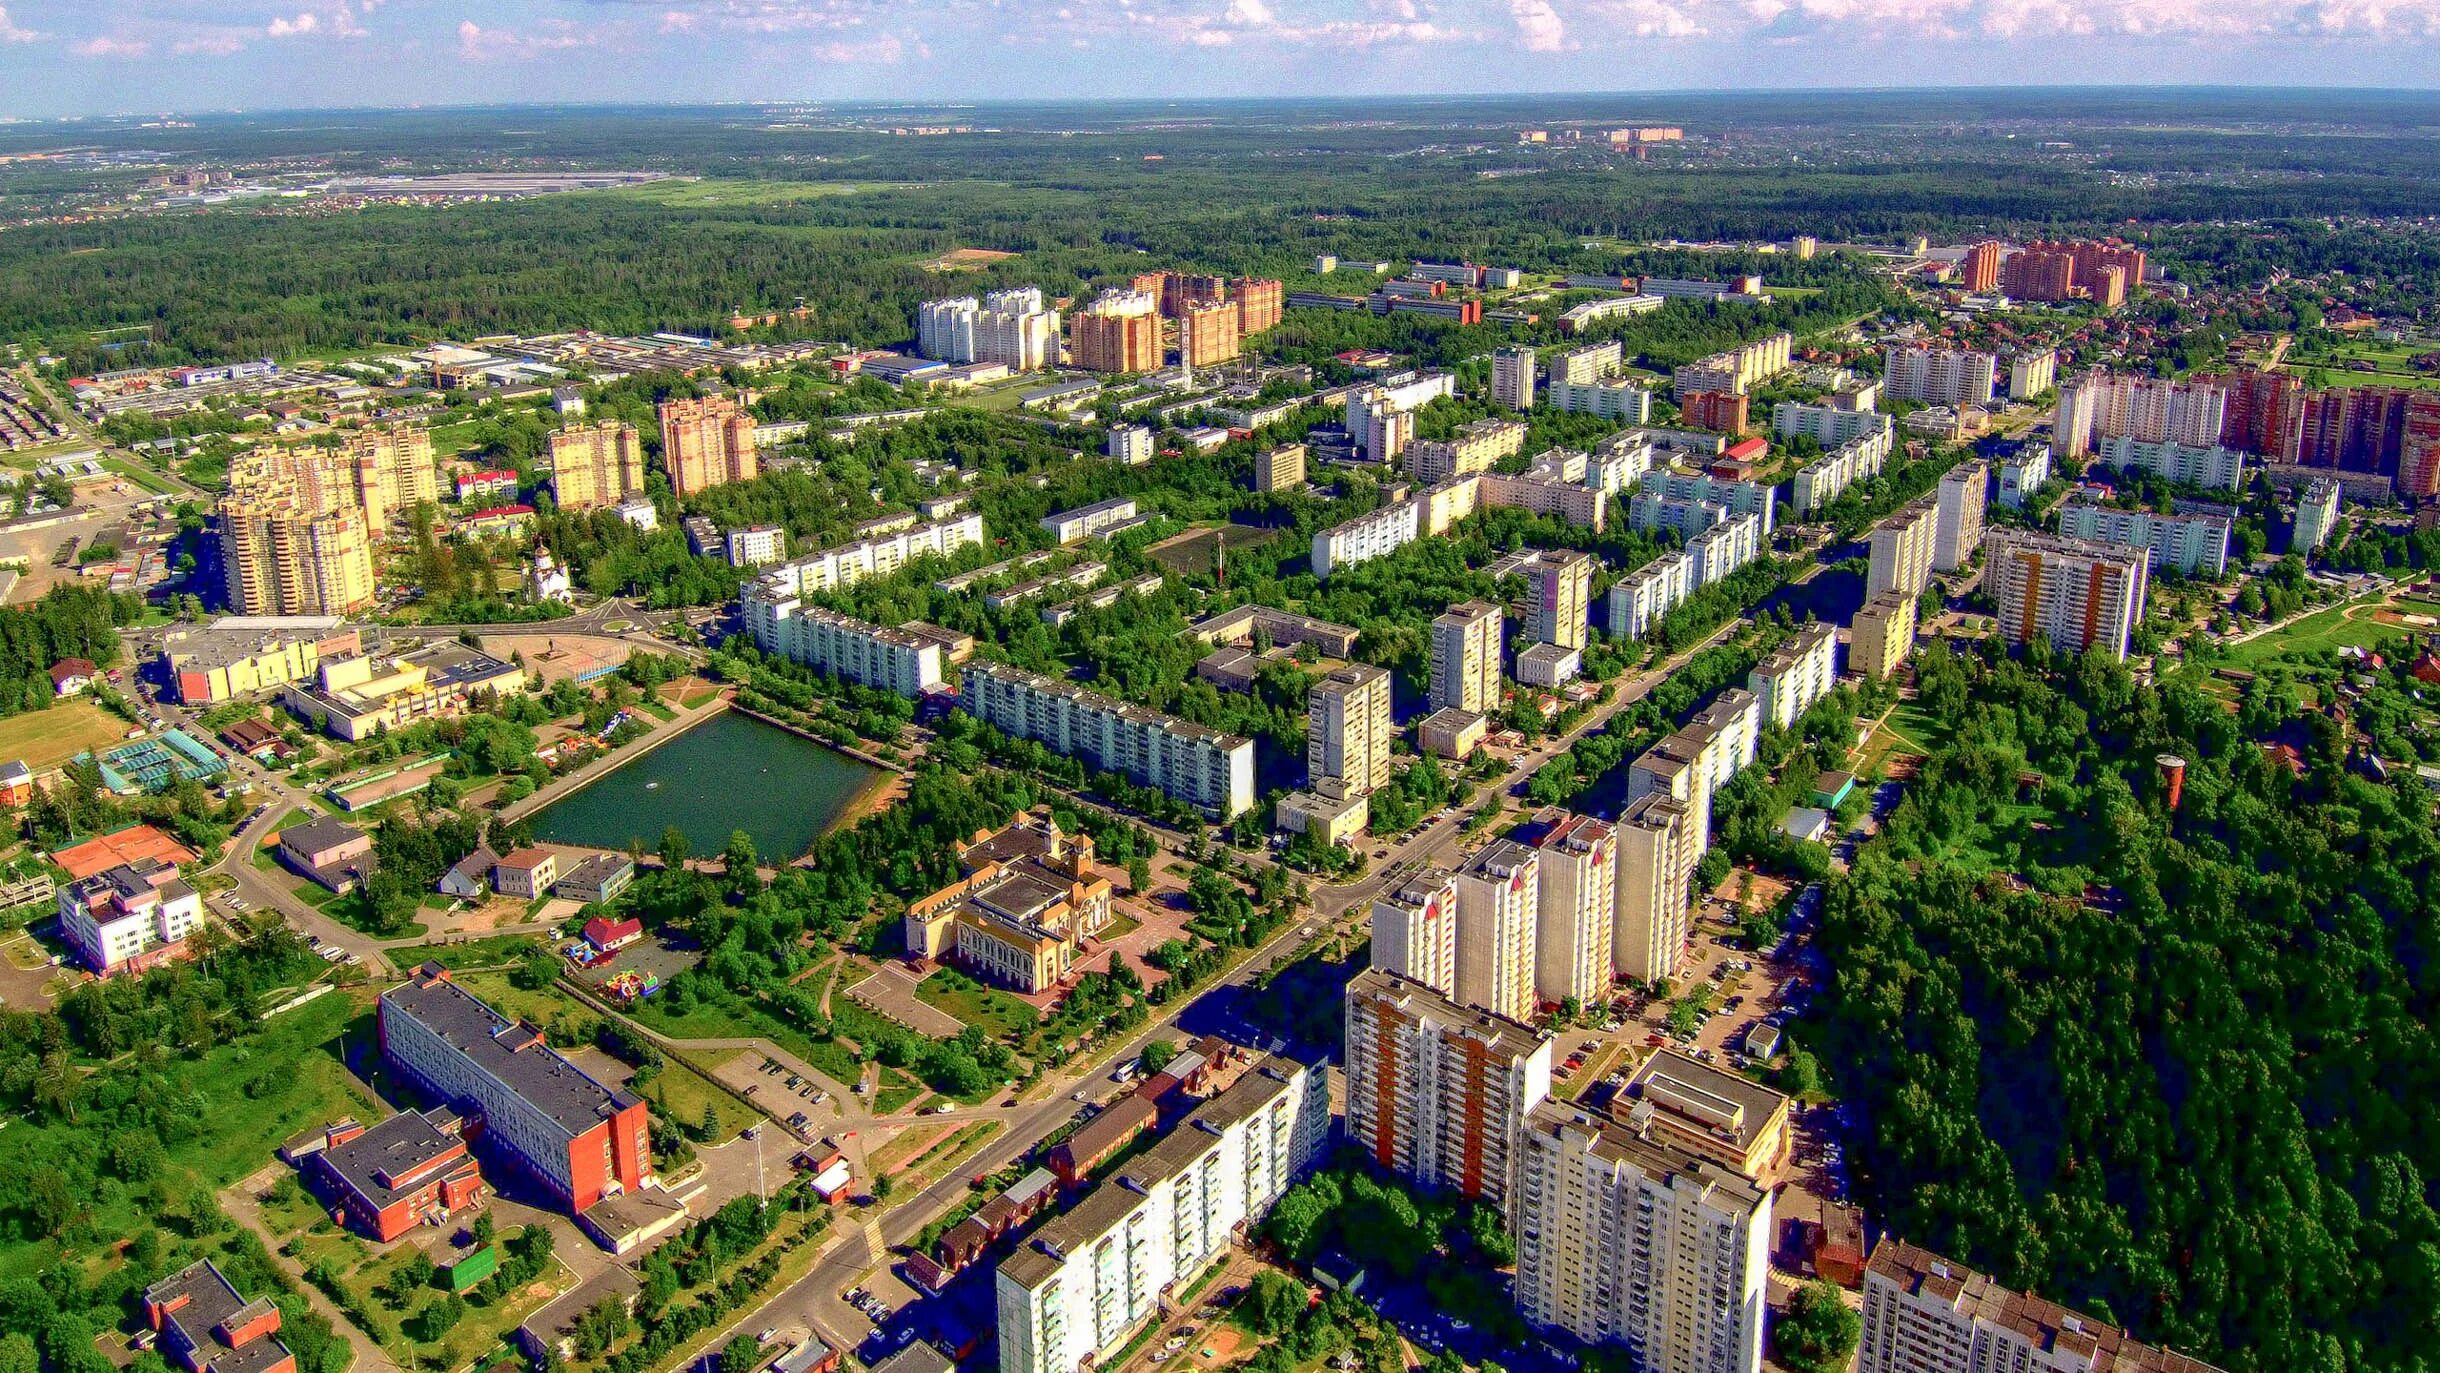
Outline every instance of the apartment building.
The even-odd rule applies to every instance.
[[[1538,871],[1533,987],[1539,1002],[1595,1004],[1610,992],[1617,899],[1618,841],[1614,828],[1605,822],[1560,810],[1545,810],[1520,832],[1519,840],[1536,854]]]
[[[1691,877],[1700,858],[1687,803],[1656,790],[1630,802],[1615,825],[1618,853],[1613,930],[1612,962],[1616,975],[1649,984],[1664,978],[1674,979],[1683,960],[1690,927],[1688,896]]]
[[[1591,1345],[1621,1345],[1634,1366],[1674,1373],[1757,1373],[1761,1360],[1772,1221],[1771,1195],[1733,1172],[1650,1138],[1647,1131],[1580,1107],[1545,1101],[1528,1114],[1522,1137],[1514,1218],[1518,1257],[1515,1293],[1520,1312],[1533,1326],[1559,1330]]]
[[[1431,628],[1429,705],[1434,711],[1451,708],[1487,714],[1497,711],[1500,699],[1501,631],[1504,612],[1490,603],[1477,601],[1458,604],[1434,619]]]
[[[2056,650],[2071,655],[2095,648],[2123,661],[2132,630],[2141,620],[2149,578],[2150,558],[2117,546],[2003,529],[1987,540],[1984,586],[1997,605],[1999,629],[2013,647],[2043,638]]]
[[[2396,477],[2403,448],[2408,400],[2421,392],[2396,387],[2348,387],[2305,392],[2296,398],[2296,416],[2291,437],[2282,453],[2286,460],[2301,465]]]
[[[1370,915],[1371,967],[1427,988],[1444,997],[1455,996],[1457,942],[1457,896],[1454,873],[1428,867],[1402,879],[1398,887],[1374,898]]]
[[[945,682],[943,647],[936,639],[855,619],[806,602],[797,596],[761,599],[750,586],[741,603],[741,616],[758,648],[849,682],[914,698],[941,687]]]
[[[244,616],[344,616],[369,608],[375,595],[370,525],[348,475],[326,451],[261,447],[237,455],[231,462],[228,491],[218,504],[219,542],[229,606]]]
[[[1254,489],[1263,492],[1276,492],[1300,489],[1307,482],[1308,452],[1306,444],[1294,443],[1265,449],[1256,455]]]
[[[357,497],[369,526],[378,530],[418,505],[438,503],[439,485],[430,431],[399,425],[349,431],[343,438],[338,459],[353,476]]]
[[[1068,350],[1070,364],[1082,370],[1109,372],[1144,372],[1157,370],[1165,360],[1158,298],[1145,291],[1104,291],[1087,308],[1070,316]]]
[[[1981,546],[1991,478],[1988,465],[1978,460],[1967,460],[1942,476],[1935,493],[1937,512],[1932,566],[1935,571],[1954,572],[1967,566]]]
[[[662,462],[677,496],[690,496],[718,485],[754,479],[759,470],[754,420],[731,395],[663,401],[657,410],[662,432]]]
[[[1332,1125],[1326,1074],[1320,1069],[1273,1055],[1170,1128],[1164,1137],[1041,1229],[996,1268],[998,1356],[1004,1373],[1064,1373],[1099,1364],[1166,1308],[1168,1299],[1229,1250],[1234,1235],[1260,1222],[1287,1188],[1319,1159]]]
[[[2243,488],[2246,472],[2246,454],[2217,444],[2208,446],[2188,445],[2168,441],[2148,442],[2122,435],[2103,440],[2099,445],[2100,460],[2121,471],[2138,470],[2174,483],[2231,491]]]
[[[1549,380],[1555,384],[1562,381],[1580,385],[1595,382],[1616,374],[1625,367],[1623,345],[1615,339],[1567,349],[1555,356],[1549,369]]]
[[[1387,555],[1420,536],[1422,507],[1413,500],[1398,501],[1316,533],[1311,543],[1310,562],[1317,578],[1326,580],[1335,570]]]
[[[1894,588],[1910,595],[1920,595],[1928,584],[1935,558],[1939,520],[1939,505],[1936,493],[1911,503],[1875,525],[1868,535],[1869,553],[1866,597]]]
[[[1664,469],[1645,472],[1640,491],[1669,500],[1715,503],[1724,507],[1730,516],[1755,515],[1759,522],[1758,535],[1767,539],[1775,527],[1776,488],[1772,484],[1728,479],[1704,473],[1690,473]]]
[[[978,837],[959,851],[960,880],[909,905],[901,923],[907,950],[914,958],[937,962],[952,959],[976,975],[1030,996],[1051,990],[1070,974],[1086,939],[1100,935],[1110,923],[1114,885],[1096,867],[1091,837],[1067,834],[1045,811],[1020,815],[1004,828]]]
[[[1782,439],[1800,436],[1809,437],[1827,449],[1876,433],[1887,435],[1893,428],[1893,418],[1870,407],[1850,408],[1829,404],[1820,405],[1797,402],[1779,402],[1773,406],[1772,427],[1774,435]]]
[[[1848,663],[1851,670],[1868,679],[1877,680],[1895,676],[1913,649],[1919,614],[1919,599],[1894,588],[1871,597],[1852,619]]]
[[[1186,367],[1214,366],[1234,359],[1243,352],[1239,329],[1239,312],[1235,303],[1223,300],[1189,303],[1178,316],[1179,361]]]
[[[1532,409],[1535,400],[1537,353],[1531,346],[1516,345],[1498,348],[1493,353],[1492,396],[1498,404],[1520,411]]]
[[[2340,484],[2331,478],[2317,477],[2306,483],[2298,498],[2291,550],[2306,556],[2318,550],[2339,526],[2340,508]]]
[[[928,556],[946,557],[985,540],[981,515],[971,514],[886,531],[769,569],[747,587],[743,596],[749,610],[756,599],[775,602],[851,585],[869,578],[890,575],[918,558]]]
[[[639,432],[632,424],[604,423],[557,430],[548,437],[554,499],[561,508],[573,511],[618,504],[643,493],[645,488],[644,463]]]
[[[439,964],[426,964],[379,997],[377,1025],[385,1063],[463,1116],[481,1116],[479,1140],[538,1181],[572,1210],[580,1214],[604,1198],[639,1189],[653,1180],[646,1102],[624,1091],[603,1085],[547,1045],[539,1028],[511,1021],[455,984]]]
[[[1332,797],[1361,796],[1388,784],[1391,774],[1391,678],[1388,670],[1368,664],[1353,664],[1328,673],[1310,689],[1308,704],[1307,769],[1311,785]]]
[[[1553,644],[1576,650],[1585,648],[1589,639],[1590,586],[1598,561],[1588,554],[1572,550],[1539,550],[1519,570],[1528,585],[1520,637],[1525,644]]]
[[[1374,966],[1351,980],[1345,994],[1345,1123],[1348,1140],[1385,1170],[1431,1189],[1452,1191],[1506,1211],[1513,1192],[1516,1149],[1526,1116],[1549,1095],[1552,1039],[1520,1021],[1461,1005],[1431,987]]]
[[[1546,398],[1551,408],[1570,413],[1587,414],[1628,424],[1648,424],[1652,417],[1652,393],[1643,385],[1630,379],[1574,382],[1554,377],[1549,384]]]
[[[1820,458],[1800,468],[1793,479],[1791,501],[1799,516],[1810,516],[1835,502],[1851,486],[1878,476],[1895,447],[1895,433],[1886,416],[1881,416],[1882,424],[1840,444]]]
[[[1746,394],[1721,390],[1699,390],[1679,393],[1680,423],[1687,428],[1720,432],[1734,436],[1742,434],[1749,428],[1751,398]]]
[[[1475,853],[1454,874],[1457,897],[1457,950],[1454,1000],[1514,1018],[1529,1019],[1537,1010],[1535,991],[1540,866],[1536,852],[1510,839],[1498,839]]]
[[[1520,421],[1486,417],[1460,426],[1447,441],[1417,441],[1407,449],[1407,471],[1415,480],[1427,483],[1441,483],[1462,475],[1486,472],[1500,460],[1521,453],[1529,427]]]
[[[2022,509],[2027,499],[2050,481],[2052,474],[2052,452],[2047,444],[2028,442],[2018,447],[2014,453],[2002,459],[1998,466],[1997,502],[2012,509]]]
[[[2016,352],[2007,357],[2007,397],[2012,400],[2030,399],[2052,389],[2056,385],[2057,355],[2055,351],[2042,349]]]
[[[1117,497],[1074,509],[1052,513],[1039,521],[1040,527],[1062,546],[1072,545],[1140,522],[1137,502],[1133,498]]]
[[[1483,507],[1521,509],[1554,516],[1571,524],[1597,533],[1605,530],[1609,503],[1601,489],[1539,473],[1509,474],[1490,472],[1456,480],[1475,484],[1478,503]]]
[[[985,298],[985,308],[975,317],[973,363],[1000,364],[1013,372],[1041,370],[1055,366],[1059,361],[1062,324],[1060,313],[1042,308],[1039,288],[1026,288],[1020,291],[993,292]]]
[[[981,311],[980,302],[973,295],[922,302],[918,307],[916,321],[916,352],[921,357],[955,363],[970,363],[976,360],[976,320]]]
[[[1607,632],[1611,638],[1626,642],[1639,641],[1694,590],[1692,575],[1696,561],[1682,552],[1664,554],[1614,582],[1607,596]]]
[[[102,978],[139,974],[188,955],[186,940],[206,923],[201,896],[181,878],[175,865],[147,859],[111,868],[54,890],[60,935],[87,970]]]
[[[1234,302],[1238,312],[1237,326],[1240,338],[1247,338],[1277,325],[1283,317],[1283,283],[1277,278],[1234,278],[1227,283],[1228,298]]]
[[[1743,395],[1756,385],[1788,370],[1792,363],[1792,336],[1783,332],[1677,367],[1673,374],[1673,393],[1682,399],[1702,391]],[[1644,289],[1653,294],[1649,280]]]
[[[2061,508],[2059,532],[2063,537],[2144,551],[2153,569],[2173,567],[2190,575],[2220,576],[2225,570],[2232,524],[2227,517],[2214,514],[2165,515],[2139,510],[2122,510],[2081,501],[2071,501]]]
[[[1759,1184],[1770,1186],[1789,1162],[1792,1146],[1790,1098],[1743,1075],[1714,1066],[1669,1046],[1647,1057],[1628,1078],[1611,1109],[1626,1114],[1655,1141],[1716,1164]]]
[[[2225,419],[2227,395],[2220,383],[2206,380],[2176,381],[2109,372],[2097,368],[2062,385],[2053,418],[2053,450],[2062,458],[2082,458],[2101,440],[2123,436],[2147,442],[2167,441],[2195,447],[2217,444]]]
[[[1837,641],[1835,626],[1813,621],[1750,670],[1745,688],[1759,700],[1764,726],[1788,729],[1837,685],[1836,649]]]
[[[1697,860],[1709,846],[1710,798],[1756,758],[1761,718],[1759,698],[1746,690],[1722,691],[1693,721],[1656,743],[1629,766],[1629,804],[1648,795],[1663,795],[1685,806],[1689,824],[1688,841]]]
[[[2219,1373],[2211,1366],[2184,1354],[2140,1344],[2114,1325],[2073,1311],[2038,1296],[2012,1291],[1983,1274],[1893,1236],[1876,1245],[1863,1276],[1863,1318],[1855,1373],[1979,1373],[1983,1370],[2010,1370],[2014,1373]]]
[[[1957,407],[1988,404],[1998,376],[1998,359],[1990,352],[1917,343],[1894,343],[1884,348],[1883,392],[1891,399]]]
[[[725,532],[722,543],[728,563],[734,568],[753,569],[781,562],[786,557],[786,535],[783,527],[775,524],[758,524],[730,529]]]
[[[1958,265],[1958,282],[1969,294],[1987,295],[1997,290],[2002,259],[2002,246],[1998,241],[1986,240],[1972,246]]]
[[[1686,541],[1684,552],[1692,561],[1691,582],[1697,589],[1718,582],[1759,557],[1763,545],[1759,515],[1750,513],[1731,517]]]
[[[1159,790],[1225,823],[1253,806],[1253,746],[1249,740],[1087,691],[1070,683],[999,664],[972,661],[963,668],[960,709],[1016,738],[1038,740],[1051,750]]]

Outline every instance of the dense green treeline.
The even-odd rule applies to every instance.
[[[1834,972],[1811,1038],[1857,1116],[1853,1156],[1863,1203],[1895,1232],[2236,1370],[2423,1369],[2440,1327],[2440,1223],[2430,1188],[2440,1171],[2440,1047],[2432,1032],[2440,935],[2440,841],[2424,791],[2357,776],[2328,717],[2285,715],[2275,695],[2249,700],[2236,716],[2188,685],[2143,686],[2113,662],[2053,662],[2038,652],[2031,661],[1923,656],[1920,705],[1947,734],[1877,841],[1831,889],[1818,944]],[[2181,808],[2167,812],[2151,759],[2166,750],[2189,759]],[[2265,755],[2270,739],[2297,745],[2307,767],[2298,777]]]

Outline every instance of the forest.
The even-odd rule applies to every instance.
[[[1830,888],[1818,944],[1834,974],[1802,1036],[1833,1071],[1835,1092],[1854,1110],[1851,1149],[1862,1204],[1893,1232],[2232,1370],[2421,1370],[2440,1328],[2440,1221],[2430,1187],[2440,1170],[2434,952],[2440,952],[2440,843],[2425,790],[2365,777],[2343,718],[2296,709],[2286,692],[2257,692],[2233,714],[2188,684],[2147,685],[2099,657],[2057,661],[2038,649],[2024,660],[1936,654],[1920,658],[1920,703],[1944,736],[1877,841]],[[2167,752],[2188,759],[2181,802],[2171,810],[2153,758]],[[2269,743],[2296,748],[2301,772],[2274,762]]]

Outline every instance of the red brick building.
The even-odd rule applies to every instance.
[[[306,1172],[331,1207],[333,1219],[381,1242],[398,1238],[419,1224],[438,1224],[482,1199],[487,1187],[463,1137],[462,1122],[455,1112],[443,1108],[428,1112],[404,1111],[369,1128],[349,1121],[328,1130],[324,1148],[307,1159]]]
[[[1682,422],[1688,427],[1740,435],[1748,426],[1750,399],[1747,395],[1724,392],[1705,391],[1690,394],[1681,402]]]
[[[280,1309],[267,1297],[246,1301],[211,1262],[205,1259],[146,1289],[144,1296],[146,1323],[159,1334],[163,1356],[188,1373],[295,1373],[296,1362],[292,1353],[277,1336],[281,1321]]]

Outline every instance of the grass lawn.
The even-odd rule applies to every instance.
[[[978,986],[949,987],[938,972],[917,985],[918,999],[1014,1047],[1021,1047],[1030,1039],[1041,1018],[1030,1004],[1005,992]]]
[[[531,935],[505,935],[459,943],[430,944],[390,950],[393,961],[401,967],[415,967],[427,961],[439,962],[442,966],[453,969],[495,966],[516,962],[527,952],[548,947],[546,942]]]
[[[181,1130],[162,1137],[166,1177],[173,1192],[216,1193],[271,1162],[274,1148],[291,1136],[345,1114],[374,1120],[390,1113],[347,1077],[340,1052],[343,1040],[367,1048],[374,1034],[368,993],[335,991],[272,1020],[244,1042],[191,1058],[170,1057],[161,1065],[162,1090],[181,1104]],[[155,1226],[155,1216],[140,1212],[125,1190],[104,1188],[62,1243],[60,1239],[0,1242],[0,1282],[66,1264],[89,1283],[119,1267],[115,1246]],[[61,1150],[93,1148],[89,1124],[46,1125],[14,1118],[0,1134],[0,1171],[16,1177]],[[129,1279],[141,1285],[159,1274],[142,1274]]]
[[[36,774],[65,763],[80,753],[103,751],[123,741],[130,725],[88,700],[72,699],[41,710],[27,711],[0,720],[0,758],[20,759]]]
[[[2411,631],[2407,626],[2377,622],[2368,602],[2355,602],[2314,613],[2286,627],[2241,644],[2211,662],[2208,667],[2230,667],[2252,671],[2283,658],[2316,654],[2347,646],[2375,648],[2404,639]],[[2359,613],[2349,619],[2351,607]]]
[[[881,1067],[878,1090],[875,1095],[875,1110],[877,1114],[888,1115],[902,1109],[928,1090],[913,1077],[904,1071],[886,1066]]]
[[[708,1111],[716,1123],[706,1144],[715,1146],[729,1141],[762,1117],[713,1084],[679,1057],[670,1054],[667,1067],[644,1086],[636,1089],[662,1115],[691,1127],[704,1120]]]
[[[591,1018],[595,1013],[552,988],[530,991],[515,986],[505,972],[475,972],[456,976],[456,981],[474,995],[505,1015],[546,1025],[563,1014],[575,1011]]]
[[[321,1261],[337,1272],[340,1286],[353,1297],[347,1304],[353,1318],[405,1367],[452,1369],[489,1354],[522,1320],[573,1283],[574,1274],[555,1261],[542,1278],[519,1290],[502,1292],[494,1282],[480,1285],[468,1296],[463,1317],[439,1340],[421,1341],[408,1334],[408,1323],[425,1307],[442,1298],[443,1290],[435,1286],[405,1288],[392,1282],[426,1237],[420,1232],[386,1246],[374,1246],[316,1216],[317,1222],[288,1242],[308,1266]],[[447,1251],[422,1250],[436,1259]],[[503,1226],[502,1241],[516,1229]]]
[[[646,699],[639,702],[640,707],[665,722],[675,720],[676,712],[668,706],[652,699]]]

